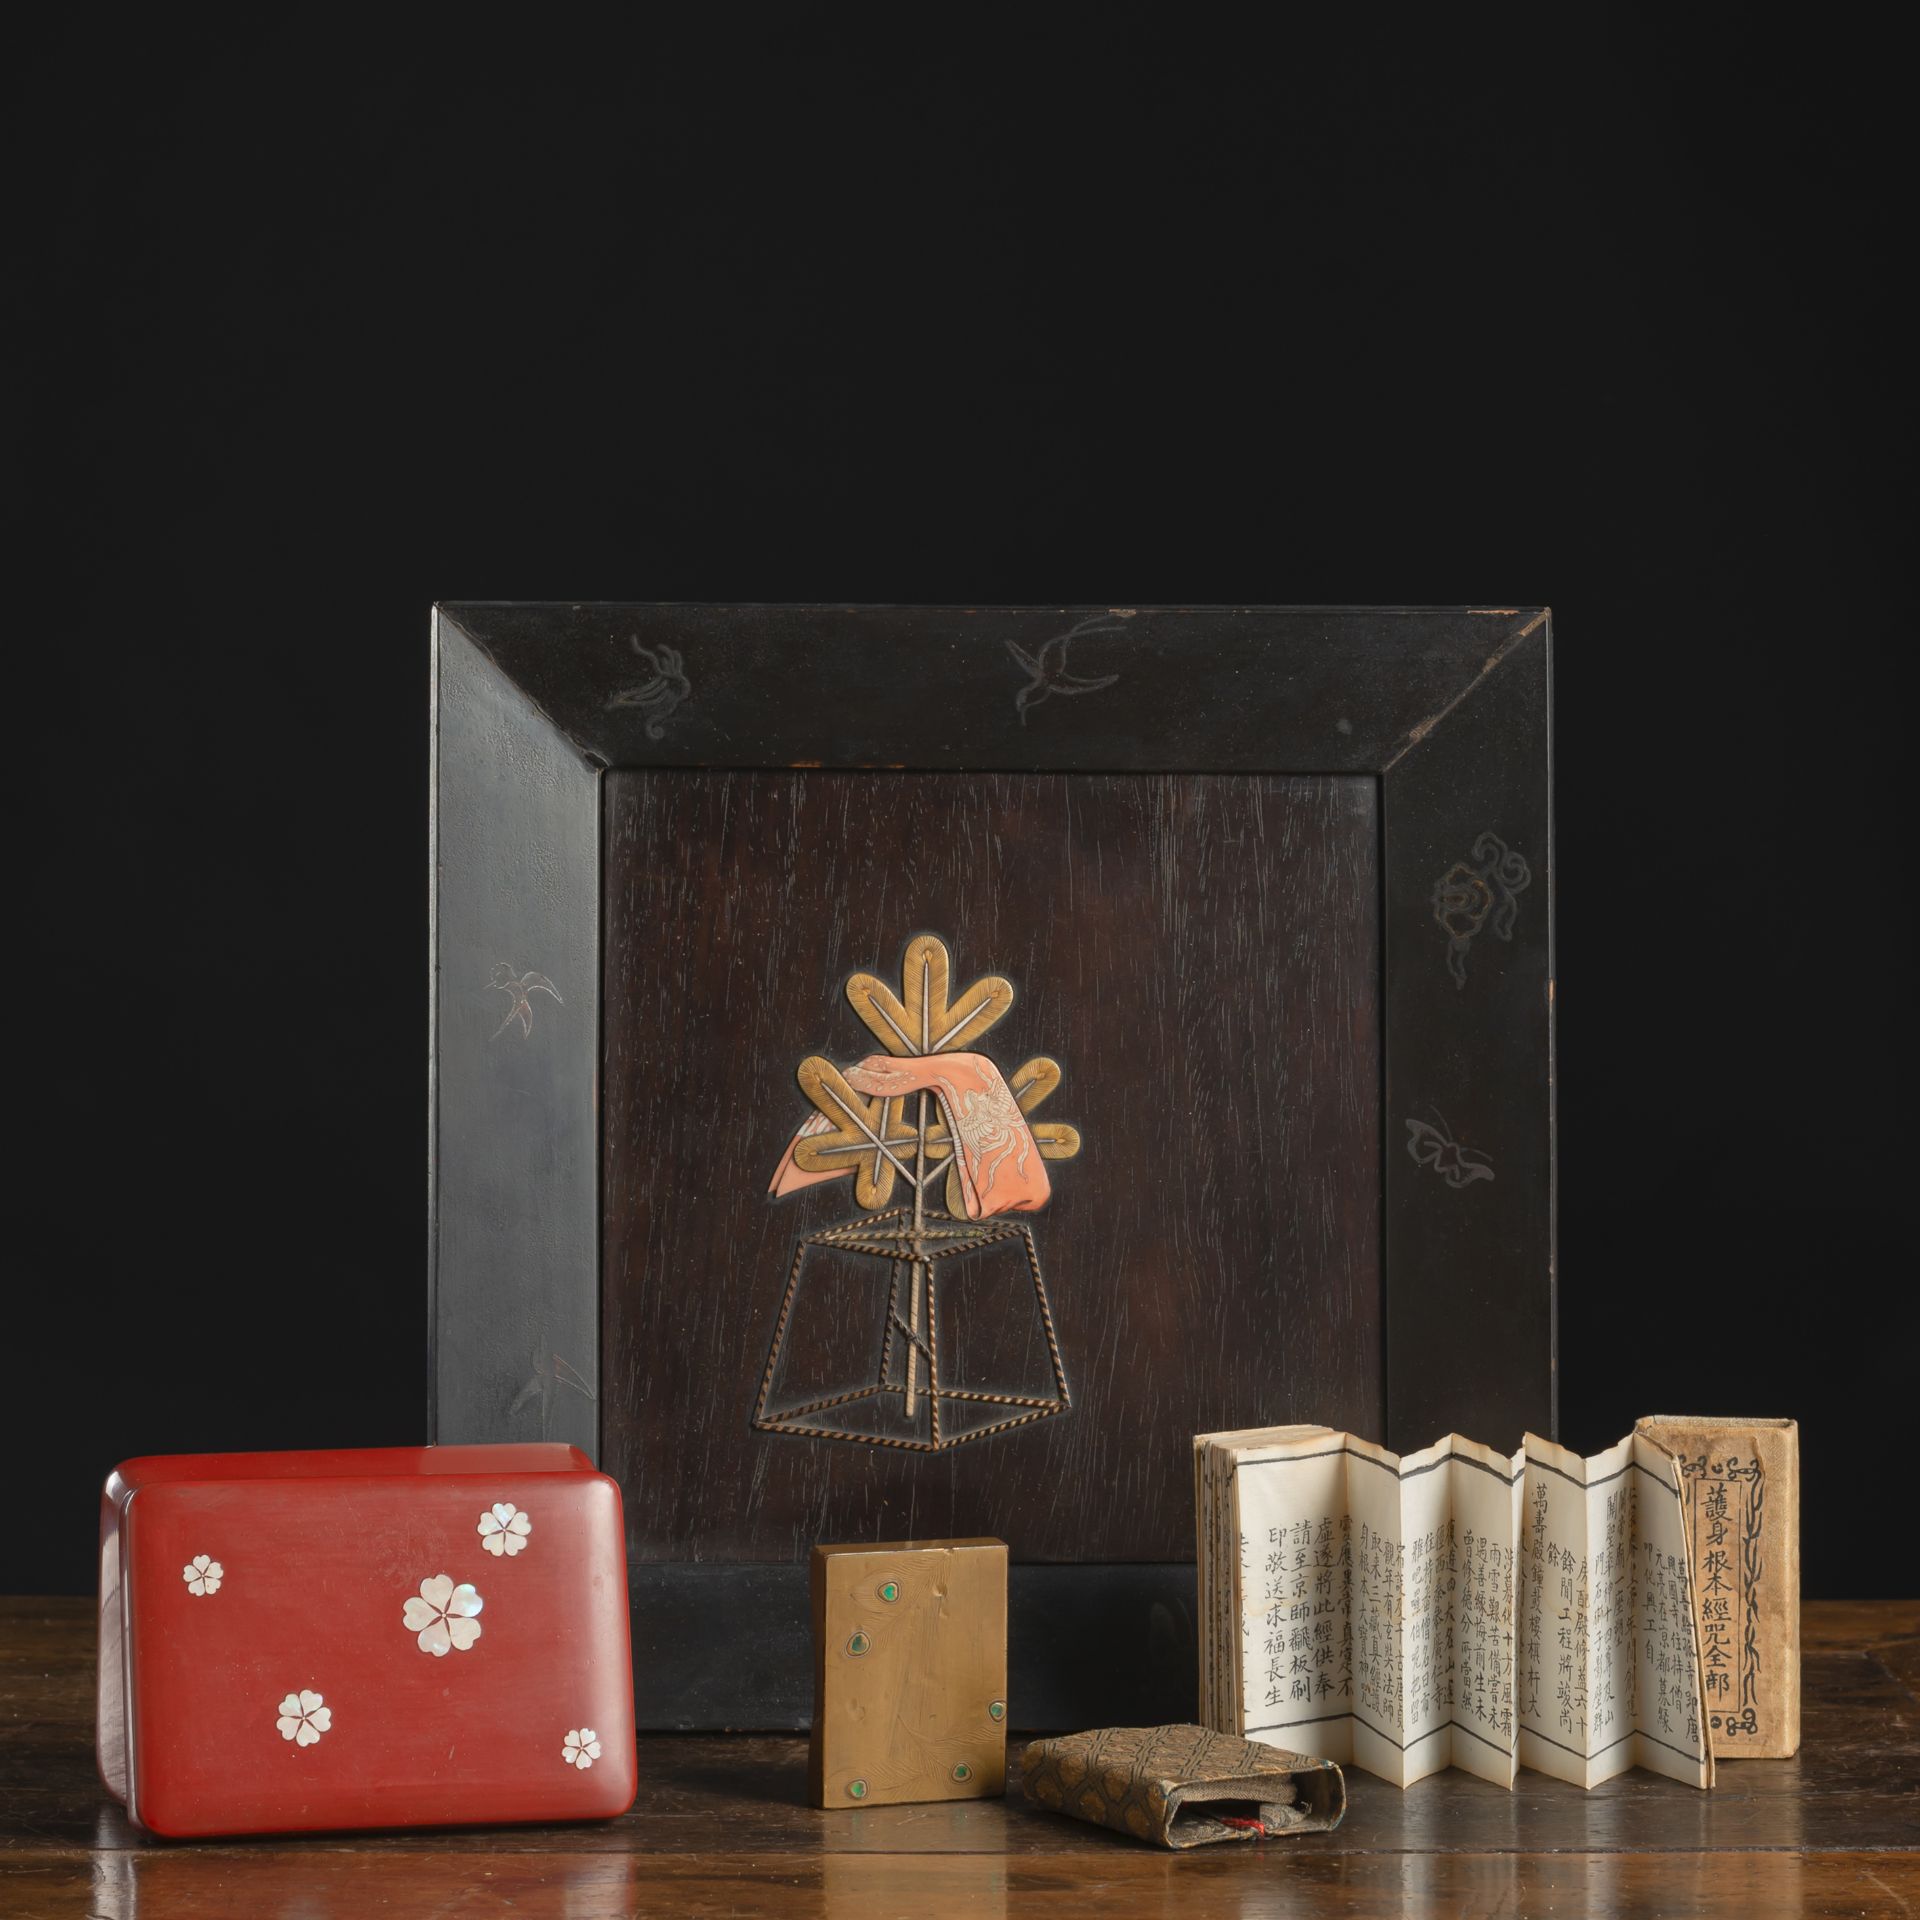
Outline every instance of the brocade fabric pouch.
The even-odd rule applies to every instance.
[[[1111,1728],[1033,1741],[1022,1757],[1023,1788],[1028,1798],[1045,1808],[1175,1850],[1216,1842],[1330,1830],[1338,1824],[1347,1806],[1344,1779],[1339,1765],[1189,1724],[1150,1728]]]

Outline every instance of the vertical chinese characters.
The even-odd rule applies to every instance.
[[[1697,1586],[1696,1599],[1703,1681],[1711,1727],[1723,1739],[1754,1735],[1758,1730],[1759,1634],[1759,1590],[1765,1481],[1758,1459],[1696,1453],[1681,1461],[1689,1489]]]

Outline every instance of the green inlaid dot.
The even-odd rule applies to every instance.
[[[897,1599],[899,1592],[898,1583],[890,1580],[879,1586],[879,1596],[883,1601],[891,1602]]]
[[[857,1656],[863,1655],[869,1650],[871,1643],[868,1636],[863,1631],[856,1631],[847,1642],[847,1651],[850,1655]]]
[[[963,1782],[970,1779],[972,1770],[968,1763],[960,1762],[955,1765],[952,1771],[952,1776],[956,1781]]]
[[[854,1779],[848,1785],[847,1791],[852,1798],[859,1799],[864,1798],[868,1790],[867,1782],[863,1779]]]
[[[995,1700],[989,1704],[988,1711],[990,1718],[997,1722],[1004,1719],[1006,1710],[1004,1701]]]

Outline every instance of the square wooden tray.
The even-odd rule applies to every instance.
[[[641,1725],[801,1727],[809,1714],[806,1555],[815,1541],[995,1533],[1011,1544],[1009,1724],[1034,1727],[1190,1718],[1194,1691],[1190,1434],[1312,1419],[1414,1448],[1453,1428],[1501,1446],[1555,1428],[1550,624],[1544,609],[938,608],[450,604],[434,616],[432,1215],[432,1430],[438,1440],[566,1439],[591,1453],[626,1489]],[[848,1062],[873,1046],[843,997],[855,971],[897,980],[909,939],[929,932],[951,949],[955,989],[987,973],[1012,981],[1003,1064],[1048,1055],[1064,1076],[1048,1107],[1082,1136],[1028,1227],[1071,1404],[1055,1416],[936,1453],[815,1437],[754,1422],[795,1246],[849,1215],[844,1190],[767,1199],[766,1179],[807,1107],[793,1081],[804,1054]],[[938,1331],[945,1382],[1048,1398],[1031,1285],[994,1263],[1010,1239],[953,1266]],[[829,1384],[880,1338],[885,1296],[854,1270],[807,1275],[793,1302],[802,1362]]]

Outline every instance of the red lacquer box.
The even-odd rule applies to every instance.
[[[634,1800],[636,1765],[622,1509],[618,1488],[573,1447],[541,1444],[154,1457],[126,1461],[106,1482],[102,1510],[98,1747],[102,1778],[141,1826],[171,1836],[581,1819],[619,1814]]]

